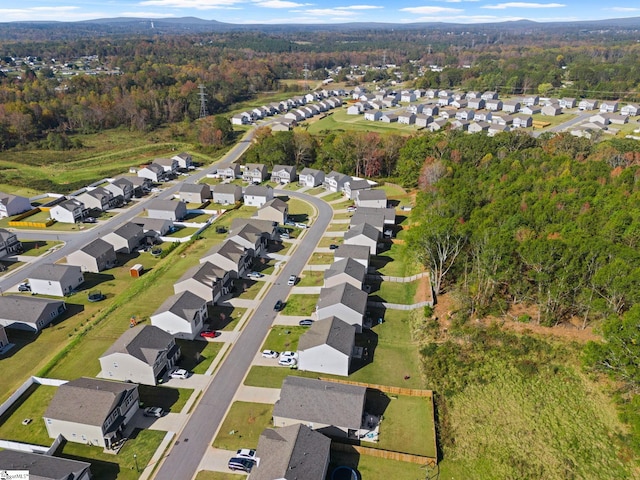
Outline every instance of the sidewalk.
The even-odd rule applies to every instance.
[[[257,403],[274,404],[280,397],[280,389],[274,388],[252,387],[253,386],[240,385],[239,389],[238,389],[234,398],[234,401],[241,401],[253,403]],[[286,368],[285,366],[280,368]]]

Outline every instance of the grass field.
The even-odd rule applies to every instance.
[[[261,349],[262,350],[268,349],[280,352],[288,350],[296,351],[300,336],[309,328],[298,326],[286,326],[276,325],[271,328],[267,337]]]
[[[216,438],[213,443],[213,447],[231,450],[236,450],[242,448],[256,448],[259,437],[263,430],[271,426],[273,405],[243,402],[234,402],[228,412]]]
[[[0,418],[0,438],[4,439],[41,445],[49,445],[54,441],[48,436],[43,418],[43,416],[51,400],[57,391],[57,387],[51,386],[40,385],[36,386],[32,386],[11,409]],[[23,419],[31,419],[32,421],[27,425],[22,424]]]
[[[140,402],[145,406],[152,406],[161,407],[167,411],[179,414],[194,391],[193,389],[178,388],[174,388],[163,386],[157,386],[139,385]]]
[[[339,452],[332,450],[329,469],[330,475],[337,466],[350,466],[358,471],[360,480],[379,480],[383,479],[404,480],[411,480],[438,479],[437,471],[433,472],[420,465],[410,463],[384,459],[355,453],[349,453]],[[430,472],[432,475],[425,475]]]
[[[393,243],[389,249],[371,258],[371,266],[375,267],[381,275],[401,277],[409,276],[421,272],[421,267],[415,261],[410,252],[407,252],[405,244]]]
[[[40,256],[55,245],[61,244],[61,242],[53,241],[39,241],[21,240],[22,245],[24,250],[22,255],[35,256]]]
[[[310,221],[313,217],[315,215],[315,211],[312,205],[305,201],[295,198],[290,198],[287,203],[288,203],[288,217],[295,222],[299,222],[306,223]]]
[[[180,361],[180,366],[196,374],[204,374],[220,351],[223,344],[219,342],[191,341],[184,340],[176,340],[181,349],[182,357]]]
[[[344,238],[340,236],[329,237],[327,236],[323,236],[319,242],[317,247],[328,247],[333,244],[340,245],[344,242]]]
[[[328,265],[334,262],[334,253],[314,253],[312,257],[309,260],[308,265]]]
[[[346,108],[333,110],[333,114],[326,117],[311,124],[308,129],[309,134],[317,134],[326,131],[344,130],[385,133],[392,132],[410,135],[416,132],[416,127],[412,126],[395,123],[386,123],[378,121],[374,122],[365,120],[363,115],[347,115]]]
[[[315,294],[292,294],[287,298],[285,306],[282,312],[283,315],[310,316],[315,310],[316,305],[318,301],[319,295]]]
[[[373,287],[370,295],[370,299],[377,301],[409,305],[414,303],[414,299],[420,280],[418,280],[413,282],[401,283],[396,282],[384,281]]]
[[[322,286],[324,282],[324,272],[318,271],[304,271],[301,273],[301,277],[296,286]]]
[[[241,475],[223,472],[218,472],[202,470],[197,473],[195,480],[241,480],[247,477],[245,475]]]
[[[331,232],[346,232],[349,228],[349,223],[330,223],[326,231],[330,233]]]

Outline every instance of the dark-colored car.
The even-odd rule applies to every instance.
[[[233,471],[237,471],[250,472],[254,464],[253,460],[246,458],[238,457],[234,457],[229,460],[228,464],[228,468]]]
[[[23,283],[18,286],[18,291],[23,292],[29,292],[31,291],[31,287],[30,284],[26,283]]]
[[[310,326],[313,324],[313,320],[311,319],[302,319],[304,320],[300,320],[299,323],[300,326]]]
[[[335,250],[339,248],[339,245],[335,244],[331,244],[329,247],[330,250]]]
[[[284,307],[284,303],[280,300],[278,300],[274,306],[274,310],[277,311],[281,311]]]

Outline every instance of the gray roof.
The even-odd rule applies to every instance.
[[[273,198],[264,204],[261,208],[264,209],[270,207],[275,209],[281,212],[285,212],[286,211],[288,207],[287,203],[282,200],[279,198]]]
[[[245,188],[244,195],[262,196],[266,197],[273,191],[272,187],[268,186],[256,185],[250,185]]]
[[[83,202],[75,198],[71,198],[62,201],[51,208],[59,207],[67,210],[72,211],[78,208],[85,208],[85,206]]]
[[[230,232],[232,235],[237,231],[241,230],[245,225],[249,224],[260,230],[264,233],[271,234],[276,226],[272,220],[268,220],[253,218],[248,219],[244,218],[237,218],[232,221]]]
[[[34,323],[41,319],[45,319],[49,321],[51,319],[50,312],[57,312],[61,305],[64,305],[65,301],[30,296],[14,295],[5,295],[0,297],[0,319],[18,322]]]
[[[161,174],[164,173],[164,169],[162,165],[155,163],[151,163],[145,167],[146,169],[151,171],[157,174]]]
[[[166,350],[174,341],[173,336],[158,327],[151,325],[137,325],[136,327],[130,328],[123,333],[109,348],[101,357],[105,357],[115,353],[122,353],[129,354],[153,367],[160,353]]]
[[[110,182],[114,185],[121,187],[121,188],[127,186],[133,186],[133,182],[128,178],[124,177],[118,177],[120,178],[116,178],[113,182]]]
[[[345,283],[330,287],[326,287],[321,289],[318,305],[319,309],[338,304],[342,304],[354,311],[364,315],[366,308],[368,297],[367,293],[349,283]]]
[[[5,242],[10,239],[17,236],[16,235],[16,234],[5,229],[0,228],[0,240]]]
[[[363,190],[358,193],[358,199],[362,201],[369,200],[386,200],[387,198],[385,190],[373,189],[369,190]]]
[[[246,171],[259,170],[257,171],[264,172],[267,168],[265,164],[247,164],[245,170]]]
[[[299,339],[298,350],[305,350],[325,344],[346,355],[351,355],[352,349],[354,342],[356,330],[355,326],[349,324],[337,317],[331,315],[331,317],[314,322],[311,326]]]
[[[300,176],[312,175],[314,177],[322,173],[323,174],[325,173],[320,170],[305,167],[300,173]]]
[[[177,212],[178,209],[181,202],[172,200],[153,199],[147,206],[147,210],[157,210],[164,211]]]
[[[209,188],[210,187],[206,184],[190,183],[183,183],[180,189],[180,192],[191,193],[201,193]]]
[[[237,185],[229,183],[230,184],[221,184],[213,186],[212,191],[216,193],[223,194],[233,194],[235,195],[238,191],[242,192],[242,187],[239,185]]]
[[[107,242],[99,238],[97,238],[79,250],[94,258],[98,258],[110,252],[114,252],[113,246]]]
[[[87,425],[102,426],[109,415],[129,392],[138,388],[137,384],[83,377],[68,382],[60,386],[49,404],[44,417]]]
[[[2,450],[0,453],[0,465],[3,470],[28,470],[31,480],[71,480],[76,478],[80,478],[85,471],[90,468],[90,463],[73,460],[42,454],[8,450]]]
[[[171,158],[157,158],[152,162],[155,164],[163,166],[167,166],[171,167],[178,161]]]
[[[336,426],[341,428],[360,429],[362,420],[366,391],[365,387],[293,376],[287,376],[283,382],[279,400],[275,404],[273,410],[273,416],[299,420],[304,423],[309,422]]]
[[[180,283],[184,281],[192,279],[211,288],[216,284],[216,282],[224,278],[227,273],[227,271],[217,266],[210,262],[204,262],[204,263],[193,266],[184,273],[176,283]]]
[[[338,182],[343,181],[343,182],[350,181],[351,177],[349,176],[335,171],[331,171],[330,173],[325,176],[325,178],[335,178]]]
[[[172,225],[174,223],[170,220],[166,219],[162,219],[147,217],[136,217],[130,221],[142,227],[143,231],[153,230],[159,232],[164,228],[166,224]]]
[[[143,234],[143,230],[141,225],[133,222],[128,222],[116,229],[113,233],[125,239],[131,239]]]
[[[344,273],[359,281],[364,281],[366,274],[366,268],[364,265],[350,257],[346,257],[334,262],[324,273],[324,280],[340,274]]]
[[[43,264],[29,276],[30,279],[34,279],[52,281],[56,281],[58,282],[62,280],[68,275],[72,274],[77,275],[81,275],[81,269],[79,266],[54,264]]]
[[[375,228],[379,230],[383,230],[385,223],[385,218],[382,212],[368,214],[356,211],[356,213],[351,217],[350,222],[350,229],[356,226],[361,225],[366,223]],[[383,210],[381,209],[375,209],[378,210]]]
[[[379,237],[379,231],[374,227],[368,223],[361,223],[353,226],[346,232],[343,239],[348,240],[356,237],[362,235],[374,241],[377,241]]]
[[[344,258],[365,259],[369,259],[370,252],[370,248],[366,246],[356,245],[340,245],[334,252],[334,258]]]
[[[90,191],[86,191],[84,194],[90,196],[99,200],[102,200],[104,197],[111,198],[113,197],[113,193],[106,189],[102,187],[98,187]]]
[[[171,296],[165,300],[161,306],[152,314],[155,315],[168,311],[176,315],[180,318],[190,322],[195,318],[197,312],[202,308],[206,301],[197,295],[189,291],[185,291]]]
[[[354,215],[354,216],[361,215],[383,215],[386,223],[395,223],[396,213],[394,208],[387,208],[365,207],[359,207]]]
[[[289,173],[290,174],[294,172],[296,168],[295,166],[285,165],[275,165],[272,169],[272,173],[275,173],[280,171],[284,171]]]
[[[252,469],[251,480],[272,480],[276,479],[295,480],[324,480],[330,454],[331,439],[302,424],[291,425],[291,426],[274,429],[265,429],[258,440],[257,455],[261,460],[259,464]]]
[[[246,254],[245,248],[242,246],[234,242],[227,239],[223,242],[215,245],[205,254],[203,258],[205,258],[215,254],[218,254],[233,261],[233,262],[238,263],[241,258]]]

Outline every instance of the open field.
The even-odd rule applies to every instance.
[[[368,121],[364,119],[364,115],[347,115],[347,108],[335,109],[332,114],[311,124],[307,131],[312,134],[317,134],[324,131],[343,130],[385,133],[392,132],[410,135],[417,131],[417,127],[395,123],[386,123],[378,121]]]
[[[256,448],[259,437],[263,430],[271,426],[273,405],[243,402],[234,402],[228,412],[216,438],[213,443],[214,447],[223,449],[234,450],[242,448]]]

